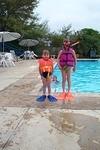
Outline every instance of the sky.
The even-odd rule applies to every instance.
[[[100,0],[40,0],[40,1],[36,10],[36,14],[37,12],[40,19],[40,22],[47,21],[48,21],[48,24],[51,31],[57,31],[61,29],[61,28],[65,26],[67,27],[70,23],[72,27],[71,29],[74,31],[77,31],[82,29],[85,28],[91,28],[95,30],[100,31]]]

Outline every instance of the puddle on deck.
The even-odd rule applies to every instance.
[[[78,134],[80,138],[79,139],[78,144],[80,145],[81,149],[82,150],[100,150],[100,120],[96,118],[93,117],[80,114],[68,113],[66,113],[53,111],[51,112],[50,113],[49,120],[52,121],[53,125],[53,127],[57,129],[61,134],[63,134],[67,135],[69,133],[73,133]]]

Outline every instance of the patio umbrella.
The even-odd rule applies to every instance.
[[[15,40],[21,37],[22,36],[18,33],[14,32],[10,32],[4,31],[5,32],[0,32],[0,42],[2,42],[2,48],[4,53],[4,43],[10,41]]]
[[[39,41],[32,39],[24,39],[20,41],[19,44],[20,46],[24,46],[29,48],[28,49],[28,51],[30,46],[31,47],[36,45],[40,42]]]

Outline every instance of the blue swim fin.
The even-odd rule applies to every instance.
[[[46,95],[43,95],[39,97],[36,99],[38,102],[44,102],[46,98]]]
[[[48,95],[48,100],[51,102],[56,102],[57,100],[54,96],[50,95]]]

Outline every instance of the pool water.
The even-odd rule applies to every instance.
[[[76,71],[72,73],[72,83],[71,90],[74,92],[80,92],[84,93],[88,92],[95,93],[100,93],[100,60],[78,60],[77,63],[77,67]],[[59,80],[59,84],[58,82],[57,84],[52,82],[52,90],[57,92],[61,92],[62,91],[61,80],[62,82],[61,72],[58,67],[56,64],[53,74],[57,76],[57,80]],[[67,89],[67,84],[66,87]]]

